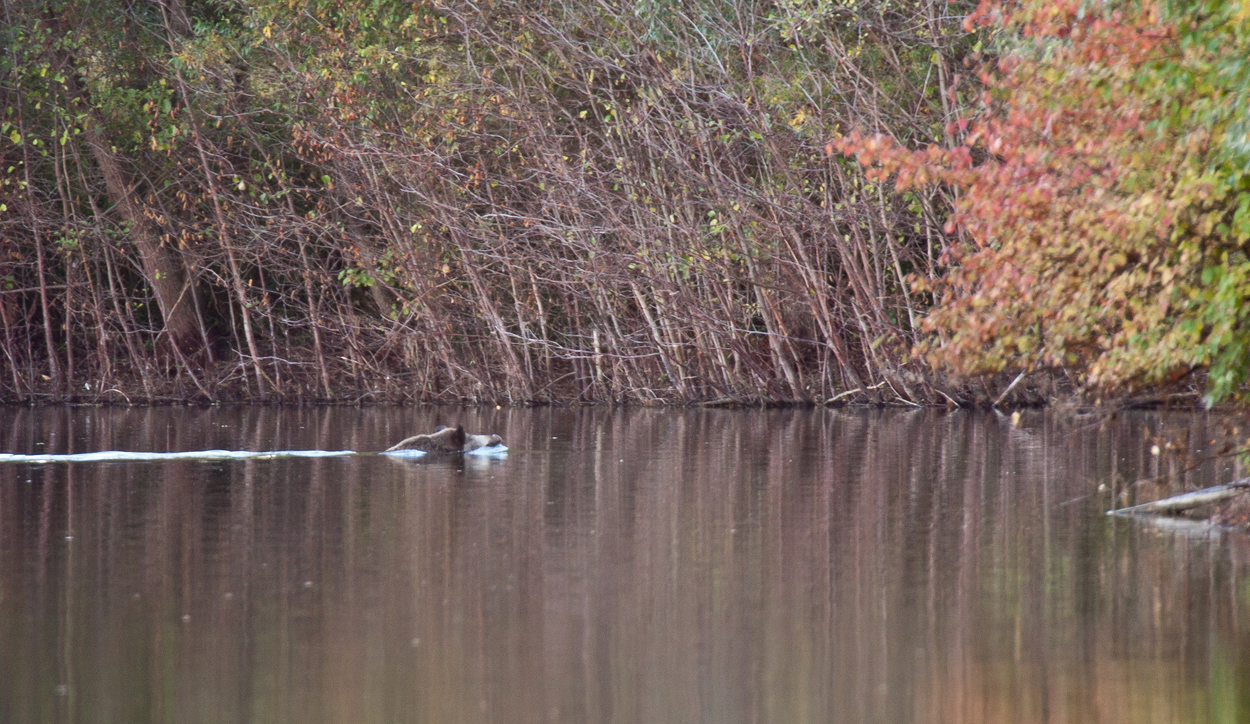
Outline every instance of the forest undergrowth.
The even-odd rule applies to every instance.
[[[1245,84],[1220,49],[1161,70],[1172,44],[1214,35],[1239,48],[1244,20],[1233,6],[1204,5],[1212,22],[1183,32],[1153,9],[1046,15],[1041,5],[893,0],[418,2],[391,0],[2,0],[0,86],[0,400],[56,402],[263,401],[713,404],[963,404],[1202,391],[1209,371],[1218,397],[1240,388],[1244,368],[1219,364],[1242,339],[1244,186],[1233,141],[1241,122],[1219,111]],[[1020,167],[1050,163],[1047,147],[1012,136],[1014,156],[982,128],[1020,122],[1010,98],[1026,98],[1043,127],[1073,99],[1045,88],[1116,75],[1113,61],[1092,57],[1073,30],[1100,22],[1155,39],[1138,66],[1174,73],[1133,121],[1151,132],[1182,103],[1197,109],[1165,142],[1183,137],[1192,153],[1170,163],[1157,142],[1145,156],[1129,129],[1108,134],[1092,108],[1071,127],[1118,149],[1073,145],[1087,167],[1112,168],[1129,156],[1175,180],[1179,166],[1220,184],[1167,186],[1196,200],[1154,227],[1134,216],[1136,239],[1159,239],[1160,229],[1201,229],[1219,243],[1167,241],[1109,250],[1090,242],[1080,258],[1038,251],[1031,273],[1003,234],[1040,229],[1017,205],[987,222],[978,205],[1011,186]],[[1190,336],[1137,347],[1160,364],[1116,377],[1103,340],[1142,332],[1145,302],[1162,304],[1164,318],[1196,299]],[[1150,179],[1108,172],[1092,181],[1068,168],[1064,192],[1081,201],[1089,239],[1107,238],[1097,199],[1127,198]],[[1079,303],[1113,310],[1058,327],[1075,312],[1003,303],[1003,290],[1050,292],[1051,307],[1079,296],[1082,282],[1124,292]],[[1176,249],[1175,261],[1142,283],[1121,281]],[[1076,48],[1071,54],[1028,55],[1042,36]],[[1207,352],[1163,358],[1158,352],[1191,342]],[[1117,84],[1115,104],[1148,87]],[[1046,247],[1054,229],[1020,236]],[[1107,274],[1081,276],[1090,263]]]

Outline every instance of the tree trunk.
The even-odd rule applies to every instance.
[[[189,357],[197,356],[202,350],[203,336],[198,327],[194,299],[180,253],[162,242],[158,230],[138,196],[117,155],[112,151],[103,137],[99,121],[91,111],[83,127],[92,156],[101,170],[110,199],[124,220],[128,224],[146,276],[153,290],[162,315],[168,341]]]
[[[122,157],[108,141],[98,110],[92,106],[88,91],[79,84],[78,64],[70,52],[61,49],[58,53],[58,64],[66,70],[66,89],[71,99],[76,100],[83,114],[82,125],[91,156],[100,169],[110,201],[130,230],[130,234],[138,252],[145,276],[154,293],[163,321],[166,341],[188,358],[198,357],[204,350],[204,336],[198,322],[199,314],[180,250],[163,243],[158,225],[153,219],[125,168]],[[61,22],[68,33],[76,24],[68,17],[62,17]]]

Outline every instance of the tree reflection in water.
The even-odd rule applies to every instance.
[[[1100,421],[1027,411],[1016,428],[1007,417],[966,413],[824,410],[736,411],[259,408],[167,409],[0,409],[5,452],[226,449],[381,449],[405,432],[452,420],[501,433],[511,448],[508,458],[417,463],[380,457],[0,466],[0,715],[4,722],[180,720],[295,722],[1172,722],[1244,719],[1249,709],[1245,538],[1161,535],[1130,521],[1105,519],[1111,492],[1142,476],[1171,473],[1174,486],[1214,484],[1236,473],[1231,459],[1188,470],[1150,452],[1162,434],[1203,442],[1224,433],[1214,416],[1141,414]]]

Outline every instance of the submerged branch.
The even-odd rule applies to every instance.
[[[1236,481],[1133,506],[1107,511],[1107,515],[1169,514],[1178,513],[1202,506],[1223,501],[1246,494],[1250,489],[1250,478],[1244,478]]]

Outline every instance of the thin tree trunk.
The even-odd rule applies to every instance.
[[[98,287],[87,260],[86,253],[81,243],[79,249],[81,260],[88,283],[89,291],[91,295],[93,314],[97,329],[97,354],[100,360],[101,368],[100,378],[97,382],[97,387],[102,387],[112,375],[112,364],[108,350],[108,334],[102,311],[103,304]]]
[[[306,251],[306,246],[302,233],[299,238],[299,249],[303,270],[303,283],[309,311],[309,318],[313,334],[314,348],[321,380],[326,399],[332,398],[332,391],[321,339],[320,328],[319,301],[314,297],[311,279],[312,273]]]
[[[153,388],[148,367],[147,361],[139,352],[133,338],[134,330],[130,324],[127,311],[123,311],[121,301],[114,278],[115,274],[113,267],[110,248],[105,246],[105,263],[110,295],[114,310],[122,327],[122,334],[133,363],[140,375],[146,397],[151,400],[153,393]]]
[[[22,387],[21,380],[18,370],[17,358],[14,353],[11,323],[8,314],[8,305],[6,300],[0,300],[0,320],[3,324],[5,336],[5,352],[8,359],[13,379],[14,391],[14,395],[19,395]]]
[[[247,304],[246,293],[230,237],[230,229],[225,218],[217,188],[215,177],[203,146],[203,142],[193,110],[190,105],[190,98],[180,70],[176,75],[193,136],[194,144],[200,160],[213,206],[223,248],[226,252],[232,282],[242,318],[245,337],[259,393],[262,400],[266,397],[266,377],[260,365],[260,357],[252,326],[251,317]]]
[[[42,241],[36,229],[35,234],[35,240],[37,255],[37,272],[45,341],[51,372],[51,379],[58,394],[63,392],[60,367],[55,348],[46,281],[45,265]],[[36,228],[32,217],[32,230]]]

